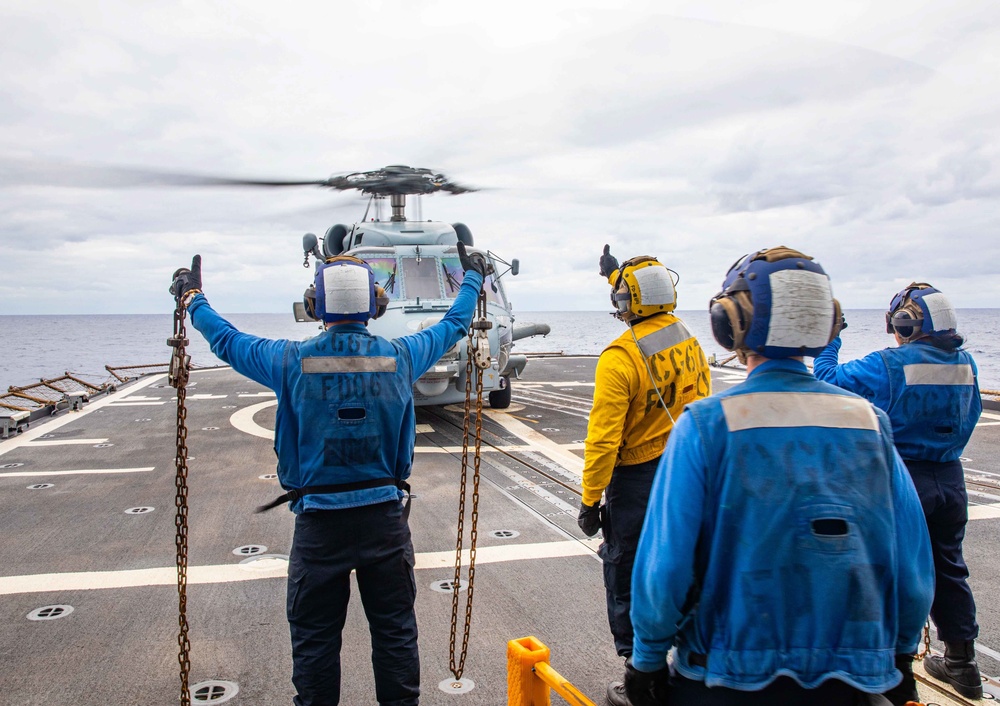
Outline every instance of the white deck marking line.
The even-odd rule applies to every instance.
[[[43,471],[32,471],[6,472],[0,473],[0,478],[11,477],[45,477],[71,475],[98,474],[112,474],[129,473],[150,472],[156,469],[154,467],[144,467],[140,468],[125,468],[91,469],[59,470]]]
[[[434,432],[433,426],[429,424],[417,424],[414,431],[418,434],[426,433],[430,433]]]
[[[432,454],[461,454],[463,450],[461,446],[415,446],[415,453]],[[491,453],[498,452],[502,450],[508,450],[521,448],[522,449],[527,447],[507,446],[491,447],[483,446],[481,450],[484,453]]]
[[[987,412],[982,412],[980,416],[990,419],[1000,421],[1000,415]]]
[[[72,445],[91,445],[105,443],[109,440],[105,438],[101,439],[81,439],[49,440],[39,440],[30,443],[29,447],[55,446]]]
[[[1000,518],[1000,503],[992,503],[984,505],[970,505],[968,508],[969,521],[988,519],[995,519]]]
[[[154,402],[141,402],[121,401],[110,403],[109,406],[120,407],[145,406],[159,406],[166,405],[168,401]]]
[[[540,433],[535,431],[525,424],[512,418],[509,414],[483,409],[487,416],[504,428],[532,446],[536,450],[570,471],[581,474],[583,469],[583,459],[566,450]]]
[[[131,394],[126,397],[118,401],[121,402],[144,402],[159,401],[164,399],[160,396],[150,397],[151,396],[133,395]]]
[[[166,374],[156,374],[138,382],[124,390],[113,393],[102,399],[89,403],[81,410],[77,412],[68,412],[63,416],[38,425],[13,438],[0,442],[0,455],[24,446],[35,440],[40,436],[51,432],[101,408],[111,405],[130,395],[155,383],[166,378]]]
[[[525,382],[519,381],[517,387],[532,388],[547,386],[566,387],[594,387],[596,383],[592,382],[529,382]]]
[[[459,446],[425,446],[419,445],[415,447],[415,453],[432,454],[460,454],[463,448]],[[532,447],[523,445],[495,445],[491,446],[482,446],[482,453],[505,452],[512,452],[517,451],[528,452],[532,450]],[[559,444],[560,447],[569,451],[576,450],[584,450],[584,443],[571,443],[569,444]]]
[[[250,393],[242,393],[237,396],[243,398],[251,398],[272,397],[276,397],[276,393],[272,391],[264,391],[266,392]]]
[[[237,411],[230,418],[230,422],[234,428],[245,433],[262,438],[274,440],[274,431],[260,426],[253,419],[254,415],[259,411],[268,407],[277,405],[277,400],[273,399],[250,406]],[[243,397],[248,395],[239,395]]]
[[[155,586],[176,586],[177,580],[176,568],[172,566],[134,570],[79,572],[40,574],[0,577],[0,595]],[[521,560],[534,560],[589,555],[592,551],[580,541],[563,541],[483,547],[477,548],[477,564],[497,563]],[[187,575],[189,584],[229,583],[287,576],[287,565],[281,565],[271,570],[252,571],[235,564],[189,566]],[[415,569],[454,569],[455,553],[451,551],[417,553]],[[468,557],[465,553],[462,563],[467,563]]]
[[[206,393],[201,393],[203,394],[187,395],[185,400],[204,400],[225,399],[229,395],[223,394],[219,395],[215,395]],[[172,397],[171,400],[176,402],[176,397]]]

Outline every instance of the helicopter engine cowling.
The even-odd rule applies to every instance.
[[[344,240],[348,232],[347,226],[340,224],[335,224],[328,229],[324,237],[323,250],[326,258],[336,257],[342,253],[344,249]]]

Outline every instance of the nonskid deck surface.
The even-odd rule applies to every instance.
[[[74,413],[64,413],[0,444],[0,557],[0,704],[176,704],[178,689],[176,572],[174,568],[174,391],[158,376],[141,380]],[[534,359],[515,386],[512,406],[506,411],[485,410],[473,617],[464,676],[476,684],[470,692],[445,694],[437,684],[449,678],[450,582],[453,576],[462,436],[462,407],[419,408],[411,519],[416,556],[423,704],[500,704],[506,701],[505,645],[508,639],[533,635],[552,648],[552,665],[599,704],[607,682],[622,673],[608,630],[597,542],[582,537],[574,519],[596,357]],[[188,614],[191,625],[192,684],[218,679],[239,685],[231,704],[289,704],[292,697],[290,648],[285,613],[285,562],[292,536],[292,515],[283,507],[259,516],[253,509],[281,493],[274,475],[272,440],[275,400],[271,392],[225,368],[194,372],[188,394],[190,512]],[[1000,528],[1000,475],[1000,414],[984,417],[966,453],[972,517],[965,546],[982,625],[979,660],[986,674],[1000,674],[999,563],[994,555]],[[344,633],[342,704],[375,704],[367,627],[356,591]],[[72,612],[54,620],[28,620],[33,610],[55,605],[72,607]],[[739,371],[713,371],[717,391],[743,378]],[[461,592],[457,638],[461,645],[466,592]],[[943,696],[929,691],[925,699],[949,704]]]

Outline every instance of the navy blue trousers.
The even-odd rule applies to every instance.
[[[633,650],[633,630],[630,617],[631,597],[631,582],[636,550],[645,515],[654,476],[660,459],[658,458],[643,463],[615,468],[605,494],[605,503],[602,509],[602,529],[604,540],[598,551],[603,563],[603,571],[609,623],[617,652],[621,657],[629,657]]]
[[[967,581],[969,572],[963,557],[962,547],[968,516],[968,502],[963,469],[960,461],[939,463],[935,462],[905,460],[906,464],[919,496],[928,526],[935,568],[935,593],[930,614],[937,628],[939,638],[946,642],[961,642],[975,639],[979,632],[973,595]]]
[[[376,697],[381,706],[417,706],[419,699],[419,664],[414,606],[415,596],[414,557],[409,528],[402,520],[402,503],[395,501],[354,508],[303,513],[296,516],[294,537],[289,562],[287,613],[291,635],[293,662],[293,683],[298,693],[294,700],[295,706],[336,706],[340,700],[340,649],[351,591],[350,574],[354,569],[371,635]]]

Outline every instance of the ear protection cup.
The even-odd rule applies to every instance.
[[[843,318],[843,313],[842,308],[838,300],[833,298],[834,314],[833,324],[831,328],[831,334],[828,343],[833,341],[838,336],[841,331],[841,322]]]
[[[376,319],[382,316],[386,312],[387,306],[390,300],[385,291],[384,288],[379,285],[375,285],[375,298],[376,308],[374,316],[371,318]]]
[[[724,292],[710,302],[710,316],[713,335],[717,342],[727,350],[733,351],[743,347],[746,333],[749,327],[752,315],[752,303],[747,292],[743,291],[738,291],[731,294]]]
[[[913,335],[915,327],[911,326],[900,325],[901,321],[907,320],[911,320],[915,321],[910,313],[904,309],[898,311],[891,317],[889,326],[894,330],[892,332],[898,333],[901,338],[907,339]]]
[[[318,320],[315,309],[316,305],[316,289],[314,284],[312,284],[304,291],[303,298],[303,304],[308,317],[313,320]]]

